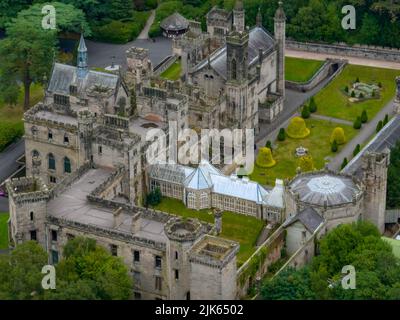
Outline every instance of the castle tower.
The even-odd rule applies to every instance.
[[[47,248],[46,231],[47,202],[51,193],[40,177],[22,177],[17,179],[7,180],[6,185],[9,196],[10,219],[8,228],[9,232],[9,240],[12,246],[31,240],[35,240],[45,248]]]
[[[245,119],[247,112],[247,99],[248,77],[248,49],[249,35],[247,31],[241,32],[233,31],[226,37],[227,55],[227,116],[229,125],[238,128],[245,127]]]
[[[237,271],[236,256],[239,250],[239,245],[235,242],[221,238],[212,236],[207,234],[197,241],[193,246],[190,253],[191,285],[191,298],[194,300],[231,300],[236,299],[237,293]]]
[[[279,1],[279,6],[275,14],[274,21],[274,35],[277,42],[278,49],[277,74],[277,89],[280,94],[284,96],[285,94],[285,41],[286,37],[285,33],[286,25],[286,17],[283,9],[283,5],[282,1]]]
[[[204,232],[204,227],[197,219],[190,219],[184,220],[180,218],[171,218],[164,228],[166,234],[168,238],[166,249],[166,256],[168,260],[168,272],[167,276],[169,287],[169,295],[168,299],[173,300],[188,300],[191,298],[190,285],[190,271],[189,252],[194,243]]]
[[[245,29],[245,13],[242,0],[236,0],[235,6],[233,12],[233,25],[235,30],[241,32],[243,32]]]
[[[365,186],[363,218],[375,224],[381,233],[384,233],[385,223],[386,197],[387,185],[387,173],[390,160],[390,150],[386,149],[381,153],[367,153],[362,157],[363,180]]]
[[[77,60],[78,76],[80,78],[84,78],[86,75],[88,71],[88,58],[87,49],[83,35],[82,33],[81,35],[80,42],[78,48]]]
[[[258,11],[256,18],[256,26],[258,27],[262,27],[262,18],[261,9],[259,6]]]
[[[89,161],[93,161],[92,152],[92,145],[93,125],[95,121],[94,116],[89,110],[86,109],[79,111],[78,115],[79,147],[79,167]]]

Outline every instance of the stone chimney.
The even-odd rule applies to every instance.
[[[214,213],[214,221],[215,229],[218,236],[222,231],[222,210],[218,209],[216,209]]]
[[[140,231],[141,225],[141,214],[139,211],[132,216],[131,232],[134,234]]]
[[[123,211],[122,207],[119,207],[118,209],[113,212],[114,227],[113,225],[114,229],[115,228],[121,225],[123,221],[122,218],[122,209]]]

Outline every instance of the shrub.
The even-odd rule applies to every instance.
[[[379,89],[380,88],[382,88],[382,83],[380,81],[378,84]]]
[[[256,162],[257,166],[261,167],[262,168],[268,168],[273,167],[276,163],[277,162],[273,159],[271,149],[266,147],[262,147],[264,148],[261,148],[257,157]]]
[[[383,121],[383,126],[384,126],[389,122],[389,118],[388,114],[386,114]]]
[[[349,87],[347,86],[345,86],[344,90],[347,94],[349,91]]]
[[[345,133],[342,127],[336,127],[333,131],[330,138],[330,142],[332,145],[333,141],[336,141],[338,145],[344,144],[346,142]]]
[[[284,128],[280,128],[279,132],[278,137],[277,137],[279,141],[284,141],[286,139],[286,135],[285,130]]]
[[[359,77],[357,77],[355,82],[358,83],[360,82]]]
[[[367,112],[366,110],[363,110],[361,116],[361,121],[362,123],[366,123],[368,121],[368,117]]]
[[[361,91],[358,97],[361,99],[365,98],[364,97],[364,95]]]
[[[266,143],[265,147],[269,148],[269,150],[270,148],[272,152],[272,144],[270,140],[269,139]]]
[[[307,105],[304,105],[301,113],[302,118],[306,119],[310,117],[310,113],[309,109]]]
[[[357,144],[353,152],[353,156],[355,156],[359,153],[361,149],[360,144]]]
[[[331,151],[333,152],[337,152],[338,150],[338,145],[335,139],[331,145]]]
[[[317,111],[317,107],[314,97],[311,97],[309,105],[309,110],[312,114],[313,113]]]
[[[343,159],[343,161],[341,165],[341,169],[343,169],[348,163],[348,161],[346,157]]]
[[[307,156],[303,156],[298,159],[298,167],[300,168],[301,172],[306,172],[314,170],[314,166],[313,159],[311,155],[305,155]]]
[[[355,97],[355,92],[353,91],[355,90],[351,91],[351,97],[355,98],[353,97]]]
[[[376,128],[376,133],[377,133],[383,128],[383,124],[382,120],[380,120],[377,125]]]
[[[162,198],[162,196],[160,188],[157,187],[157,188],[152,191],[147,195],[146,202],[147,205],[155,206],[159,204],[161,202]]]
[[[358,118],[354,121],[353,126],[354,129],[360,129],[362,126],[361,117],[356,117]]]
[[[297,139],[301,139],[306,137],[310,134],[310,130],[306,127],[306,124],[303,118],[299,117],[293,117],[290,121],[289,125],[287,129],[287,135],[292,138]]]
[[[374,89],[371,94],[371,97],[375,97],[376,93]]]

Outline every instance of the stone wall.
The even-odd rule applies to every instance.
[[[256,283],[256,279],[258,278],[262,279],[264,275],[268,272],[268,267],[273,263],[277,261],[281,258],[281,251],[285,244],[285,229],[281,226],[272,233],[272,234],[264,243],[260,245],[256,251],[237,271],[237,299],[244,297],[248,294],[248,290]]]
[[[327,78],[330,77],[330,81],[340,73],[348,62],[344,60],[327,59],[323,66],[319,69],[309,81],[300,83],[292,81],[286,80],[286,88],[289,89],[304,92],[312,90],[314,88]]]
[[[397,62],[400,62],[400,49],[384,47],[363,45],[357,45],[351,46],[344,44],[331,44],[317,43],[299,42],[290,40],[286,40],[286,48],[293,50],[305,51],[319,53],[336,55],[354,57],[372,59]]]

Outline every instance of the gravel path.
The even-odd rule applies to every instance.
[[[153,24],[155,17],[155,10],[152,10],[151,14],[148,19],[145,26],[137,38],[137,39],[144,40],[150,39],[148,33],[152,24]]]
[[[311,118],[323,120],[336,123],[341,124],[352,126],[353,126],[353,122],[346,120],[336,118],[322,115],[316,114],[311,114]]]

